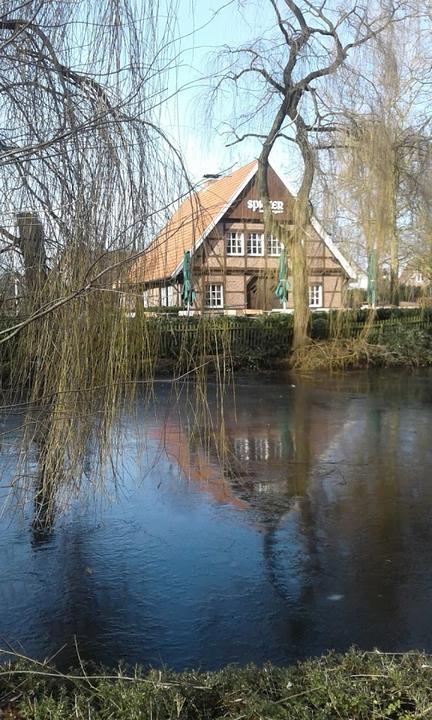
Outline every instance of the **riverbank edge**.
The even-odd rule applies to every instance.
[[[151,354],[141,358],[141,364],[136,373],[136,380],[150,382],[153,377],[171,380],[205,373],[227,376],[238,370],[259,374],[277,372],[281,370],[294,370],[300,372],[328,372],[356,370],[367,370],[373,368],[401,368],[410,369],[432,367],[432,322],[425,327],[410,327],[396,322],[384,331],[365,331],[353,338],[336,334],[331,337],[311,337],[300,350],[294,351],[283,349],[283,345],[266,342],[256,345],[237,347],[223,346],[218,354],[206,354],[201,351],[199,355],[188,353],[173,357],[163,357]],[[0,386],[6,391],[15,389],[10,385],[11,375],[10,363],[2,361],[0,365]]]
[[[393,332],[385,334],[379,337],[361,336],[353,339],[337,338],[312,342],[292,354],[287,363],[291,368],[306,371],[318,371],[357,370],[375,368],[401,368],[412,369],[432,366],[432,330],[428,329],[395,327]]]
[[[317,340],[310,339],[300,350],[283,355],[275,355],[272,346],[245,350],[241,353],[230,353],[207,357],[199,366],[199,370],[205,367],[208,373],[220,373],[221,364],[225,371],[232,370],[248,371],[259,374],[284,370],[293,370],[301,372],[326,372],[356,370],[367,370],[373,368],[402,368],[411,369],[432,367],[432,328],[407,328],[395,327],[392,333],[387,333],[378,338],[366,335],[355,338],[336,337],[331,339]],[[177,360],[160,358],[156,364],[156,376],[170,378],[187,374],[194,374],[194,366],[190,361],[186,366]]]
[[[0,674],[0,717],[4,720],[109,720],[135,720],[147,718],[154,720],[235,720],[283,719],[288,720],[326,720],[417,719],[430,717],[432,713],[432,656],[421,653],[390,654],[378,652],[361,652],[353,649],[344,654],[332,653],[288,667],[279,667],[269,664],[259,668],[253,665],[241,668],[232,665],[215,672],[174,672],[167,670],[154,670],[145,673],[138,668],[128,671],[120,666],[116,671],[81,666],[79,670],[64,674],[47,664],[15,659],[2,667]]]

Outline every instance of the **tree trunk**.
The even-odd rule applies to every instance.
[[[34,510],[32,524],[33,530],[39,533],[48,533],[53,529],[55,514],[55,483],[53,477],[47,470],[44,461],[44,448],[42,447],[39,454],[39,467],[35,490],[34,503]]]
[[[394,156],[394,167],[392,187],[391,208],[391,223],[390,258],[390,305],[399,306],[400,299],[399,294],[399,241],[397,225],[397,202],[398,174],[395,167],[396,163],[396,159]]]
[[[34,311],[42,302],[42,294],[47,278],[47,260],[43,225],[37,214],[30,212],[22,212],[17,215],[18,238],[17,243],[23,256],[27,306],[30,313]],[[43,411],[38,423],[34,439],[39,451],[38,464],[38,475],[36,481],[34,504],[34,514],[32,524],[34,531],[46,533],[52,528],[54,518],[55,480],[55,474],[50,467],[48,448],[48,440],[52,423],[52,411],[48,406]]]
[[[291,252],[293,275],[293,290],[294,320],[293,349],[295,350],[304,346],[308,339],[308,329],[310,313],[308,299],[308,284],[307,261],[304,238],[298,237],[292,245]]]
[[[45,240],[43,226],[37,214],[30,212],[24,212],[17,215],[17,224],[19,233],[18,244],[23,256],[28,302],[33,305],[37,302],[37,298],[46,281],[47,275],[47,262],[45,244]]]
[[[399,306],[400,299],[399,292],[399,280],[398,263],[395,267],[391,262],[390,275],[390,304],[395,306]]]
[[[294,207],[294,237],[292,251],[293,290],[294,312],[294,335],[293,342],[294,350],[302,347],[308,341],[308,329],[310,316],[308,292],[307,237],[307,230],[310,224],[311,212],[310,198],[315,172],[315,159],[313,150],[309,142],[305,124],[298,112],[294,119],[297,130],[296,140],[301,152],[304,166],[301,184]]]
[[[296,108],[292,110],[286,98],[274,120],[272,129],[265,143],[259,158],[258,173],[258,188],[260,199],[263,204],[263,216],[265,233],[276,235],[284,245],[291,258],[293,285],[294,326],[293,343],[294,350],[301,347],[308,341],[308,330],[310,313],[308,299],[308,275],[306,245],[306,233],[310,220],[309,199],[313,181],[315,168],[313,151],[308,140],[306,127]],[[271,209],[268,185],[267,172],[269,164],[269,156],[276,137],[285,118],[286,114],[293,116],[297,129],[297,142],[302,154],[304,168],[301,186],[294,205],[294,232],[286,230],[283,225],[275,219]]]

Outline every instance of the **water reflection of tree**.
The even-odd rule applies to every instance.
[[[316,536],[314,529],[314,516],[311,509],[308,487],[311,471],[318,448],[314,448],[315,441],[313,415],[314,409],[308,389],[300,383],[290,398],[289,411],[290,428],[293,440],[291,457],[287,459],[285,474],[286,481],[285,486],[287,496],[290,500],[290,507],[283,513],[274,513],[271,520],[268,524],[263,539],[263,553],[270,581],[278,594],[291,605],[303,606],[310,589],[311,564],[315,556]],[[296,518],[293,537],[283,533],[283,528],[292,524],[294,513]],[[286,556],[291,553],[294,557],[287,563]],[[303,630],[295,623],[298,632],[302,635]]]
[[[82,523],[80,517],[75,517],[67,529],[61,528],[58,533],[55,527],[52,532],[33,536],[32,545],[39,574],[33,573],[36,577],[36,591],[34,601],[38,609],[37,618],[39,633],[44,636],[44,646],[47,653],[59,653],[56,657],[56,664],[60,669],[75,666],[82,660],[89,662],[100,655],[100,649],[108,637],[110,657],[105,656],[106,662],[116,662],[124,654],[124,638],[119,629],[124,627],[123,617],[129,612],[131,616],[136,608],[136,599],[132,600],[128,582],[128,562],[113,562],[116,552],[110,552],[111,569],[108,574],[104,569],[97,551],[98,533],[103,532],[98,524],[91,528],[87,522]],[[45,565],[40,564],[39,553],[44,553]],[[38,582],[43,579],[43,595],[39,589]],[[95,574],[92,566],[95,561],[98,569]],[[96,544],[93,536],[96,532]]]
[[[225,407],[224,425],[212,434],[203,429],[187,437],[184,423],[174,421],[164,429],[164,439],[168,452],[175,457],[185,475],[195,482],[198,489],[209,493],[219,502],[229,503],[248,515],[248,520],[263,534],[263,553],[270,580],[278,594],[287,600],[286,581],[286,556],[292,548],[281,535],[285,524],[295,519],[296,564],[301,566],[298,577],[302,579],[299,598],[310,590],[309,569],[315,555],[316,538],[314,528],[314,518],[308,491],[308,486],[311,470],[326,438],[322,431],[320,417],[327,412],[327,408],[313,403],[310,389],[301,384],[295,388],[288,384],[267,389],[262,386],[237,388],[237,403]],[[258,400],[259,410],[255,409]]]
[[[413,579],[417,590],[426,583],[425,550],[431,540],[430,527],[424,521],[424,511],[419,507],[416,492],[429,504],[431,494],[426,480],[429,451],[424,413],[418,412],[420,395],[415,380],[408,382],[405,374],[403,383],[381,380],[381,385],[370,392],[354,398],[351,404],[353,421],[341,436],[330,458],[344,471],[345,484],[339,484],[334,475],[323,484],[314,484],[312,503],[316,518],[324,509],[327,515],[320,522],[324,544],[319,550],[325,576],[337,578],[350,598],[351,615],[348,621],[355,628],[359,626],[357,614],[368,619],[371,628],[363,631],[363,640],[368,636],[370,643],[388,643],[397,626],[403,627],[407,605],[407,593],[413,593]],[[394,629],[386,636],[382,629],[388,627],[390,617]],[[418,573],[418,567],[423,567],[424,572]],[[414,392],[409,388],[414,381]]]
[[[418,626],[418,619],[411,619],[413,607],[424,613],[430,580],[428,550],[432,539],[428,513],[432,497],[427,480],[430,455],[428,410],[421,411],[420,401],[428,399],[427,389],[412,401],[408,382],[393,385],[393,395],[384,399],[384,389],[347,392],[346,384],[332,394],[301,383],[290,390],[273,385],[264,390],[248,390],[249,397],[237,391],[237,412],[227,407],[224,426],[217,439],[211,432],[203,445],[198,433],[187,434],[184,417],[171,417],[156,433],[163,434],[165,446],[197,490],[210,494],[215,502],[230,505],[262,535],[263,558],[270,582],[286,608],[286,632],[290,640],[310,649],[311,635],[318,632],[320,619],[325,616],[325,637],[336,644],[346,631],[351,642],[384,646],[385,637],[394,638],[394,625],[399,626],[402,637]],[[351,599],[336,612],[330,612],[327,594],[343,592]],[[87,563],[76,547],[72,553],[71,572],[79,574]],[[85,617],[92,618],[92,598],[85,600]],[[108,600],[104,599],[99,612],[115,613]],[[96,618],[97,634],[104,634],[103,617]],[[70,603],[80,604],[80,586]],[[83,592],[92,580],[83,575]],[[66,636],[68,628],[57,627],[58,634]],[[429,628],[425,621],[425,638]]]
[[[431,531],[418,504],[419,497],[432,498],[425,480],[426,464],[431,455],[427,416],[418,410],[427,398],[427,386],[416,379],[390,375],[387,379],[373,374],[364,379],[354,375],[352,388],[349,378],[335,378],[330,387],[322,388],[322,382],[297,384],[296,388],[276,384],[237,389],[237,410],[226,407],[224,428],[215,447],[209,439],[204,453],[195,438],[187,454],[188,474],[199,489],[212,495],[216,501],[231,504],[262,534],[264,559],[270,582],[289,609],[290,632],[310,633],[305,617],[320,608],[328,613],[328,597],[347,594],[350,599],[343,611],[345,627],[360,628],[356,615],[378,622],[385,628],[390,614],[399,620],[406,605],[405,593],[416,569],[410,561],[414,548],[426,579],[425,550],[431,540]],[[331,629],[336,638],[344,632],[340,623]],[[367,638],[371,631],[363,629],[357,631]],[[188,438],[177,440],[188,447]],[[199,474],[192,468],[199,465]]]

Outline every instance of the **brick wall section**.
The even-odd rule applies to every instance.
[[[267,247],[264,248],[264,256],[251,256],[246,253],[248,232],[263,233],[263,224],[250,221],[248,223],[230,222],[225,224],[220,222],[209,236],[205,244],[205,262],[197,257],[197,263],[204,278],[203,282],[221,282],[224,286],[224,300],[225,308],[241,311],[247,308],[247,285],[254,277],[266,275],[270,278],[277,276],[280,258],[267,256]],[[307,243],[307,259],[310,272],[309,283],[323,285],[323,307],[334,309],[343,307],[345,275],[338,261],[332,254],[323,241],[311,226]],[[240,256],[226,256],[226,236],[231,231],[242,232],[244,236],[244,254]],[[266,293],[266,309],[281,306],[273,297],[275,282],[268,281],[264,292],[261,288],[261,294]],[[292,307],[292,296],[290,292],[287,307]],[[292,278],[288,279],[292,288]]]
[[[245,279],[243,275],[227,275],[225,281],[225,304],[226,308],[238,310],[244,310],[246,306],[245,297]]]

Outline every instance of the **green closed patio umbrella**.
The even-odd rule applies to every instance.
[[[278,282],[277,286],[275,290],[275,294],[283,306],[283,309],[285,309],[288,298],[289,287],[288,274],[288,265],[286,251],[282,246],[279,262],[278,273]]]
[[[191,256],[189,251],[184,252],[183,271],[183,278],[182,299],[188,310],[193,303],[196,297],[196,294],[193,288],[192,283],[191,260]]]
[[[376,256],[373,250],[368,257],[368,268],[367,277],[368,281],[367,290],[367,301],[369,305],[374,307],[376,304]]]

